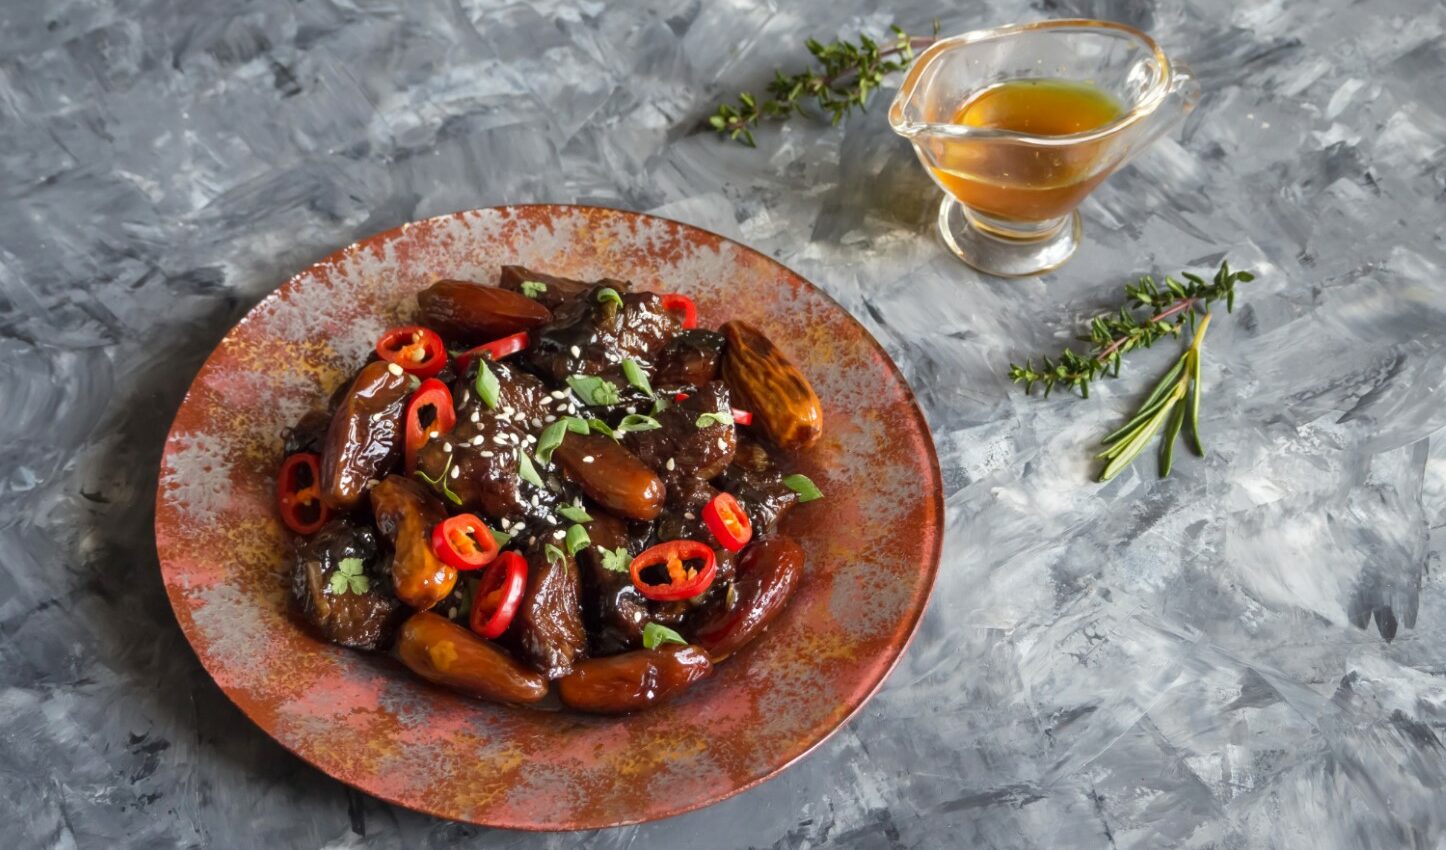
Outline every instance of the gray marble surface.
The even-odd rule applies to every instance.
[[[1163,848],[1446,846],[1446,589],[1440,568],[1446,545],[1446,244],[1446,9],[1436,0],[1266,2],[1107,0],[993,0],[971,4],[898,3],[885,13],[864,0],[520,3],[275,0],[235,3],[8,0],[0,6],[0,580],[0,812],[7,847]],[[356,237],[458,208],[527,201],[579,201],[655,212],[718,230],[777,256],[838,297],[889,349],[918,391],[934,431],[948,491],[947,550],[935,597],[911,650],[879,696],[834,739],[777,779],[720,805],[663,823],[572,836],[501,833],[430,819],[360,795],[297,761],[248,723],[205,676],[177,629],[159,583],[150,520],[161,440],[190,377],[229,325],[287,276]],[[713,99],[800,63],[802,38],[926,25],[937,14],[947,33],[1017,20],[1081,15],[1123,20],[1151,31],[1199,73],[1205,94],[1194,116],[1084,204],[1087,245],[1061,272],[1021,283],[983,279],[948,256],[931,231],[936,193],[877,109],[838,128],[802,121],[761,133],[753,151],[693,131]],[[1002,377],[1009,360],[1059,346],[1133,274],[1212,266],[1222,254],[1260,274],[1234,315],[1215,321],[1208,345],[1204,426],[1213,452],[1160,482],[1150,461],[1105,487],[1091,482],[1090,441],[1116,423],[1171,351],[1144,352],[1090,400],[1027,398]]]

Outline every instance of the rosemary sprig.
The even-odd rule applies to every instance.
[[[1138,410],[1126,424],[1105,437],[1101,444],[1107,448],[1097,456],[1108,461],[1098,477],[1101,482],[1109,481],[1134,461],[1163,427],[1164,435],[1160,450],[1159,473],[1161,478],[1168,476],[1173,465],[1174,447],[1182,428],[1188,420],[1192,446],[1199,455],[1205,456],[1199,430],[1200,368],[1203,339],[1213,314],[1206,313],[1199,323],[1192,344],[1157,384]]]
[[[767,96],[760,99],[750,92],[739,93],[736,105],[724,103],[708,118],[709,124],[718,132],[751,147],[756,146],[752,131],[763,119],[784,120],[796,114],[806,114],[804,104],[809,98],[837,124],[855,108],[866,109],[871,92],[881,87],[884,75],[906,68],[913,60],[915,50],[937,41],[940,23],[936,20],[930,37],[913,37],[897,26],[890,26],[894,36],[892,45],[881,49],[878,42],[865,35],[860,35],[858,44],[841,39],[826,45],[810,38],[805,45],[821,67],[787,77],[778,69],[766,89]]]
[[[1023,366],[1011,363],[1008,375],[1012,381],[1024,384],[1027,394],[1037,384],[1043,385],[1045,397],[1057,386],[1078,388],[1083,397],[1088,397],[1090,382],[1101,375],[1118,376],[1123,355],[1131,350],[1148,347],[1165,336],[1178,336],[1183,329],[1193,328],[1198,315],[1206,313],[1213,302],[1224,300],[1228,312],[1233,311],[1236,284],[1255,280],[1250,271],[1232,271],[1225,260],[1211,281],[1207,282],[1193,273],[1182,272],[1183,282],[1167,276],[1162,287],[1150,276],[1144,276],[1135,284],[1125,286],[1126,302],[1116,313],[1101,315],[1090,322],[1089,336],[1080,338],[1093,344],[1085,355],[1068,348],[1055,359],[1045,356],[1037,370],[1030,358]],[[1142,319],[1136,312],[1146,309],[1152,311]]]

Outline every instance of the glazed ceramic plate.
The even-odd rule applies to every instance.
[[[942,497],[938,466],[929,432],[904,379],[869,333],[824,293],[770,258],[707,231],[648,215],[591,207],[530,205],[475,210],[411,223],[350,246],[300,273],[256,306],[224,339],[197,375],[176,417],[162,457],[155,529],[163,578],[179,623],[207,671],[247,716],[289,750],[343,782],[400,805],[456,820],[521,829],[583,829],[640,822],[685,812],[723,799],[774,775],[826,739],[874,693],[906,647],[925,606],[936,573],[942,533]],[[313,640],[288,616],[285,593],[288,541],[272,504],[282,431],[352,374],[385,328],[412,320],[415,293],[441,277],[491,282],[508,262],[576,278],[624,277],[645,290],[682,292],[696,299],[703,327],[740,317],[759,326],[800,364],[824,403],[825,436],[796,463],[826,493],[826,500],[797,508],[783,525],[807,550],[807,569],[795,597],[767,633],[678,700],[642,715],[609,718],[490,705],[429,686],[387,657],[346,650]]]

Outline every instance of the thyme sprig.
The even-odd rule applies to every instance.
[[[1135,284],[1125,286],[1126,302],[1116,313],[1101,315],[1091,321],[1088,335],[1079,339],[1092,343],[1091,349],[1083,354],[1068,348],[1055,358],[1044,356],[1038,369],[1031,358],[1021,365],[1011,363],[1008,375],[1013,382],[1024,384],[1028,394],[1036,384],[1043,385],[1046,398],[1055,387],[1077,388],[1083,397],[1088,397],[1090,382],[1102,375],[1118,377],[1123,355],[1135,349],[1147,348],[1165,336],[1176,337],[1184,330],[1194,329],[1198,316],[1207,312],[1211,304],[1223,300],[1229,313],[1234,309],[1236,284],[1255,280],[1250,271],[1232,271],[1225,260],[1210,282],[1190,272],[1182,273],[1183,282],[1167,275],[1162,285],[1146,274]],[[1138,314],[1146,310],[1151,311],[1143,317]]]
[[[879,42],[861,33],[857,43],[841,40],[826,44],[810,38],[805,45],[820,67],[789,76],[778,70],[766,89],[767,96],[760,98],[749,92],[739,93],[736,104],[722,103],[707,121],[715,131],[751,147],[756,146],[752,130],[764,119],[784,120],[795,115],[807,114],[806,101],[813,100],[817,108],[830,115],[832,124],[836,125],[855,108],[865,111],[871,93],[881,87],[886,74],[907,68],[914,58],[916,49],[930,45],[938,39],[939,23],[935,20],[931,37],[913,37],[897,26],[891,26],[893,37],[891,46],[881,48]]]

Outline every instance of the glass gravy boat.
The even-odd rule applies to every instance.
[[[922,163],[946,194],[937,219],[944,241],[957,256],[982,271],[999,276],[1030,276],[1058,267],[1074,253],[1081,239],[1080,217],[1075,208],[1106,177],[1187,115],[1199,98],[1199,87],[1187,66],[1171,62],[1149,36],[1127,25],[1093,20],[1054,20],[981,30],[938,41],[918,56],[888,112],[893,130],[911,141]],[[1061,135],[1043,135],[955,123],[961,108],[996,86],[1021,79],[1085,88],[1118,105],[1116,117],[1092,129]]]

